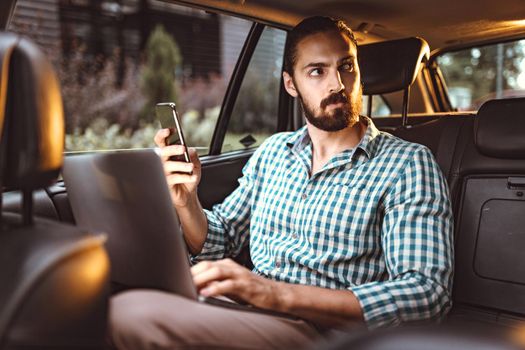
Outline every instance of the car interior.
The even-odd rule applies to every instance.
[[[454,215],[455,261],[452,309],[443,324],[454,331],[447,333],[431,333],[416,329],[401,333],[386,331],[360,337],[340,337],[322,348],[374,349],[407,348],[408,344],[432,344],[436,349],[455,348],[475,349],[484,344],[489,349],[506,349],[512,341],[509,334],[525,330],[525,260],[522,255],[525,239],[525,97],[489,99],[477,110],[459,110],[452,105],[436,58],[443,53],[486,44],[525,38],[525,7],[520,0],[505,0],[502,4],[489,1],[444,1],[432,3],[410,0],[399,2],[380,0],[370,2],[309,0],[301,1],[249,0],[243,1],[185,0],[172,2],[191,8],[233,15],[253,21],[228,85],[207,155],[201,157],[203,168],[199,197],[204,208],[210,209],[235,189],[243,167],[256,148],[230,152],[220,152],[238,93],[259,39],[267,26],[288,30],[306,16],[321,14],[344,18],[355,32],[358,40],[358,57],[367,103],[364,108],[378,128],[408,141],[423,144],[431,150],[448,183]],[[108,299],[118,289],[111,283],[110,262],[104,248],[105,234],[77,228],[64,183],[58,178],[63,162],[74,155],[63,156],[64,121],[61,96],[54,69],[40,49],[24,36],[7,31],[0,33],[0,147],[3,191],[0,242],[1,275],[0,292],[0,349],[99,349],[104,347]],[[297,130],[303,123],[299,104],[290,97],[280,86],[276,132]],[[0,2],[0,28],[7,29],[16,7],[17,0]],[[390,116],[374,118],[371,101],[383,98],[393,111]],[[486,337],[492,331],[504,334],[504,342],[493,342]],[[251,267],[247,246],[236,260]],[[468,343],[455,342],[463,333],[459,330],[469,330]]]

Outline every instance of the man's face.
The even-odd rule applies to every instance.
[[[294,97],[299,97],[308,122],[319,129],[326,131],[338,131],[354,125],[358,122],[362,104],[362,94],[356,47],[346,35],[334,30],[315,34],[306,37],[297,44],[297,57],[292,78],[287,72],[283,73],[286,90]]]

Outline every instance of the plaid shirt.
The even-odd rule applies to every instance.
[[[194,260],[215,259],[236,255],[249,240],[251,256],[256,273],[278,281],[352,291],[359,301],[369,328],[398,324],[402,322],[441,318],[450,307],[453,261],[453,248],[452,239],[453,221],[446,183],[431,153],[425,146],[407,142],[378,130],[370,119],[364,118],[368,125],[365,135],[356,147],[337,154],[318,172],[311,177],[312,145],[306,127],[294,132],[279,133],[269,138],[254,154],[243,169],[243,177],[239,179],[240,186],[221,204],[215,205],[211,211],[205,210],[208,222],[208,235],[201,254]]]

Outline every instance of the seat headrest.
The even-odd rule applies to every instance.
[[[480,153],[490,157],[516,159],[525,159],[525,98],[513,98],[509,99],[491,100],[482,105],[478,112],[474,125],[474,134],[476,147]]]
[[[56,180],[62,165],[64,144],[64,121],[63,108],[59,84],[51,64],[40,49],[28,40],[13,34],[0,32],[0,105],[1,139],[1,147],[0,151],[1,159],[2,185],[10,189],[34,189],[47,186]]]
[[[361,80],[363,84],[363,94],[368,95],[383,94],[402,90],[410,86],[415,80],[420,69],[422,61],[428,59],[430,54],[429,46],[425,40],[415,37],[362,45],[358,47],[358,60],[361,73]]]

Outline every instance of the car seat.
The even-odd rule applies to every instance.
[[[56,180],[63,162],[64,128],[63,108],[58,82],[52,67],[39,48],[26,39],[13,34],[0,32],[0,179],[3,190],[20,190],[23,195],[23,214],[2,213],[0,232],[0,349],[104,349],[108,298],[109,260],[103,247],[104,235],[91,233],[71,225],[35,217],[32,212],[32,194],[34,190],[48,186]]]

